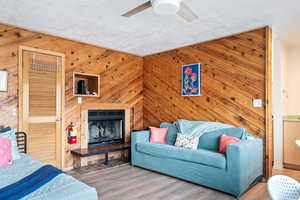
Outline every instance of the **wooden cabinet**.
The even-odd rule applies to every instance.
[[[283,143],[284,151],[284,156],[283,154],[284,160],[284,167],[289,168],[296,169],[300,169],[300,150],[296,144],[295,141],[300,139],[300,121],[293,121],[285,120],[283,124],[284,131],[284,145]]]

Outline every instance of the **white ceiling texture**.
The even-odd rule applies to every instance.
[[[151,8],[143,12],[129,18],[119,16],[125,12],[146,1],[144,0],[0,0],[0,22],[47,33],[96,45],[139,55],[147,55],[171,49],[201,42],[268,25],[272,27],[275,33],[275,37],[285,41],[291,45],[300,45],[300,0],[182,0],[200,17],[191,23],[186,22],[178,16],[159,16],[154,13]]]

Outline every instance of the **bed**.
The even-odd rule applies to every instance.
[[[72,200],[76,199],[78,200],[82,199],[87,200],[98,200],[96,189],[87,185],[64,173],[61,173],[41,187],[20,199],[25,200]],[[26,154],[26,133],[16,133],[18,146],[21,153],[21,158],[14,161],[13,165],[4,167],[0,167],[0,189],[8,186],[19,181],[25,177],[28,176],[43,166],[46,165],[31,157]]]

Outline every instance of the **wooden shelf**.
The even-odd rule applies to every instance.
[[[131,144],[127,142],[127,143],[112,144],[103,146],[94,147],[90,148],[82,149],[71,150],[71,153],[77,156],[82,157],[88,157],[97,155],[101,154],[105,154],[105,160],[104,164],[107,165],[108,163],[108,153],[113,152],[128,150],[129,150],[128,156],[129,154],[129,160],[131,160]]]
[[[82,97],[97,97],[98,99],[99,95],[91,95],[77,94],[73,94],[73,96]]]
[[[110,152],[120,151],[128,149],[130,149],[131,145],[129,142],[127,142],[125,143],[112,144],[108,145],[95,147],[86,148],[82,149],[76,149],[71,151],[71,153],[81,157],[87,157],[91,156],[105,153]]]
[[[100,97],[100,75],[90,74],[75,72],[73,74],[73,96],[84,97]],[[79,81],[83,81],[84,85],[82,92],[79,91],[78,87],[78,83]],[[81,93],[78,93],[79,92]]]

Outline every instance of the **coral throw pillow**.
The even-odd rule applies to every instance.
[[[228,144],[230,144],[235,143],[240,141],[241,140],[235,137],[224,135],[223,134],[220,138],[220,142],[219,151],[221,153],[226,153],[226,148]]]
[[[0,137],[0,167],[11,165],[12,163],[13,157],[12,159],[11,145],[11,141],[8,139]]]
[[[166,144],[166,138],[168,130],[168,128],[162,128],[150,127],[150,131],[151,133],[150,138],[150,142],[153,143]]]

